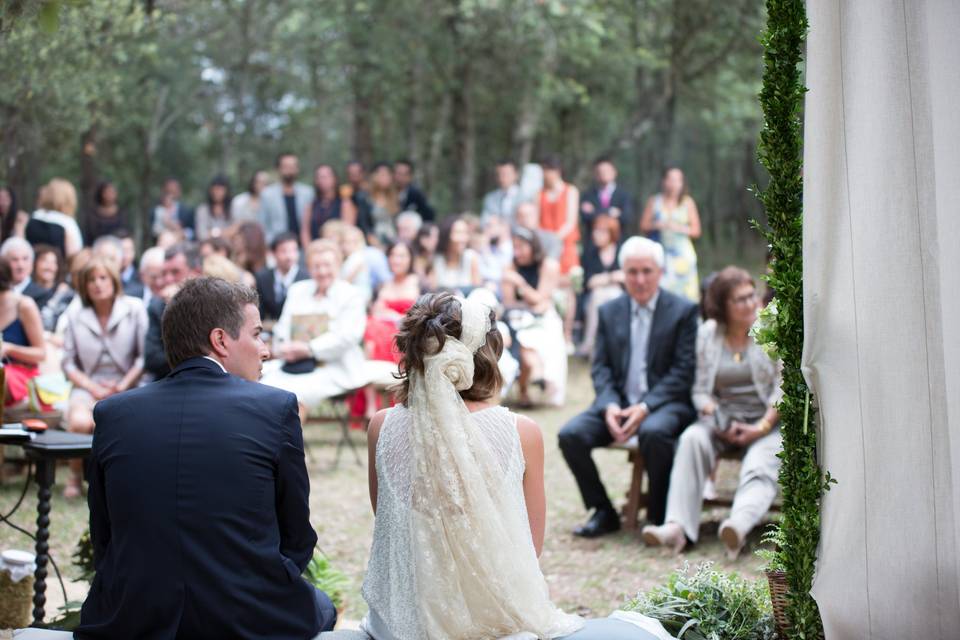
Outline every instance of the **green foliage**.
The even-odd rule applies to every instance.
[[[95,575],[94,554],[89,529],[82,534],[72,557],[73,563],[81,572],[79,578],[91,584]]]
[[[329,558],[318,548],[302,576],[313,586],[327,594],[336,608],[341,609],[344,604],[344,594],[349,585],[349,579],[344,573],[333,566]]]
[[[417,178],[442,213],[478,208],[480,196],[494,184],[493,163],[504,157],[526,162],[552,152],[563,156],[568,176],[581,185],[589,180],[592,159],[603,153],[616,158],[623,182],[641,199],[654,191],[665,163],[683,165],[703,214],[707,238],[737,236],[758,206],[743,194],[743,187],[759,179],[753,146],[759,126],[759,47],[753,36],[762,24],[762,0],[545,0],[538,2],[516,0],[214,0],[210,2],[87,0],[7,0],[3,6],[30,6],[16,17],[0,15],[0,76],[5,80],[0,99],[0,182],[13,184],[28,209],[38,186],[56,174],[81,184],[81,201],[98,179],[111,178],[119,188],[122,207],[142,222],[149,214],[164,176],[180,177],[188,204],[196,204],[213,174],[223,172],[238,192],[256,169],[269,168],[280,149],[300,154],[303,178],[319,160],[341,167],[354,156],[367,161],[409,156],[417,165]],[[57,29],[48,32],[38,16],[56,5]],[[82,155],[85,136],[94,142],[95,156]]]
[[[665,585],[657,587],[631,601],[624,608],[659,620],[666,630],[681,640],[772,640],[775,636],[769,590],[765,580],[749,581],[735,574],[725,574],[711,569],[711,565],[705,562],[691,574],[688,564],[668,577]]]
[[[759,158],[770,174],[770,184],[758,195],[766,212],[768,226],[760,228],[770,245],[772,257],[768,282],[777,293],[777,317],[767,341],[774,343],[783,363],[783,398],[779,406],[783,446],[780,482],[783,497],[782,518],[776,537],[778,549],[771,564],[786,571],[790,591],[787,610],[792,638],[809,639],[822,637],[822,626],[816,603],[810,595],[820,531],[820,504],[822,492],[828,488],[830,480],[821,470],[817,460],[817,433],[812,426],[813,412],[810,395],[800,368],[804,337],[803,323],[802,232],[802,136],[801,113],[805,88],[801,79],[802,55],[807,29],[804,0],[767,0],[768,24],[761,38],[765,66],[760,101],[764,118],[760,139]]]
[[[780,358],[777,346],[777,339],[779,330],[777,301],[775,297],[759,313],[757,319],[750,330],[750,334],[758,344],[771,359],[776,360]]]

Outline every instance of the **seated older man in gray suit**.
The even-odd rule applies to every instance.
[[[278,155],[276,165],[280,180],[264,188],[261,194],[261,204],[260,221],[265,232],[267,244],[271,244],[280,233],[289,232],[299,237],[301,219],[306,207],[310,205],[314,198],[314,190],[308,185],[297,181],[300,169],[297,156],[286,152]]]
[[[596,394],[594,405],[569,421],[560,431],[559,440],[561,450],[578,483],[586,508],[595,510],[589,522],[573,531],[578,536],[595,537],[618,530],[621,523],[601,481],[591,453],[594,448],[625,441],[637,433],[640,452],[645,458],[649,481],[648,520],[656,524],[663,523],[667,493],[677,437],[695,416],[690,397],[696,364],[695,349],[699,311],[695,305],[659,287],[664,259],[662,246],[643,237],[631,237],[621,247],[619,258],[625,277],[626,294],[601,306],[591,374]]]

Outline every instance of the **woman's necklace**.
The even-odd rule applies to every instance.
[[[740,348],[736,348],[733,346],[729,337],[727,337],[725,341],[727,348],[730,352],[735,363],[741,363],[743,359],[743,355],[746,349],[746,344],[742,345]]]

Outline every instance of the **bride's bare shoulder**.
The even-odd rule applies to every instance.
[[[375,444],[379,437],[380,432],[387,415],[388,415],[392,408],[386,408],[377,411],[371,419],[367,427],[368,443]]]
[[[542,431],[538,423],[526,416],[520,414],[516,414],[516,424],[522,447],[526,449],[531,446],[543,447],[543,438]]]

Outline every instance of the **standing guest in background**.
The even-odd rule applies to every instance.
[[[89,467],[90,534],[97,572],[82,611],[76,638],[210,638],[296,640],[311,638],[335,625],[336,611],[327,596],[313,588],[301,576],[313,555],[317,538],[309,519],[309,480],[305,467],[301,427],[293,396],[256,384],[267,349],[262,340],[254,291],[210,277],[192,281],[171,301],[162,326],[173,372],[166,380],[102,401],[95,410],[96,431]]]
[[[400,211],[412,211],[418,213],[424,221],[435,221],[435,211],[430,205],[424,193],[413,182],[414,164],[408,159],[401,159],[394,162],[393,173],[393,179],[398,192]]]
[[[700,301],[700,294],[696,252],[692,241],[701,237],[701,223],[697,205],[689,194],[684,174],[680,168],[670,167],[663,173],[661,191],[647,201],[641,222],[641,232],[658,238],[664,248],[666,262],[664,271],[663,288],[694,302]]]
[[[584,336],[578,352],[581,357],[590,358],[593,352],[600,306],[620,296],[623,292],[624,274],[618,263],[617,253],[620,239],[620,225],[617,219],[604,213],[594,218],[591,236],[594,249],[591,253],[584,252],[583,262],[586,302]]]
[[[634,213],[633,196],[617,185],[617,170],[611,159],[602,156],[594,162],[594,185],[582,195],[580,202],[580,216],[583,229],[583,255],[585,260],[595,252],[595,246],[592,241],[592,231],[596,218],[601,215],[607,215],[616,221],[623,233],[632,235],[636,231]]]
[[[301,215],[314,195],[313,189],[298,180],[300,171],[299,160],[295,154],[285,152],[277,155],[276,166],[280,180],[264,188],[261,194],[261,222],[266,238],[266,242],[271,243],[276,236],[284,232],[299,234],[301,229]]]
[[[559,282],[559,267],[556,261],[546,256],[535,232],[518,226],[513,236],[513,263],[504,270],[502,288],[504,305],[508,310],[505,317],[513,337],[511,350],[521,367],[518,382],[521,407],[530,407],[529,385],[536,384],[543,388],[548,404],[561,406],[564,402],[567,367],[562,322],[556,311],[553,297]]]
[[[544,186],[539,199],[540,229],[556,233],[562,244],[562,249],[559,260],[561,277],[559,288],[565,301],[563,314],[567,354],[574,354],[573,334],[576,306],[576,300],[570,275],[571,271],[580,265],[577,243],[580,237],[578,216],[579,192],[575,186],[567,183],[563,179],[561,166],[558,158],[549,158],[542,163]]]
[[[100,237],[106,235],[117,235],[124,231],[128,231],[126,212],[120,209],[118,202],[118,193],[115,185],[110,181],[103,181],[98,184],[94,193],[94,208],[87,214],[85,236],[86,242],[90,245]]]
[[[182,194],[181,186],[178,180],[172,177],[165,180],[160,203],[155,207],[152,226],[153,235],[158,238],[165,230],[181,234],[184,239],[192,239],[194,235],[194,212],[180,201]]]
[[[8,407],[17,405],[24,401],[28,394],[28,381],[39,374],[38,365],[44,361],[46,354],[42,322],[40,313],[34,300],[14,290],[10,265],[4,257],[0,256],[0,331],[3,337],[0,358],[4,362],[5,387],[4,406]]]
[[[8,186],[0,187],[0,243],[10,237],[16,236],[23,237],[26,225],[29,220],[29,214],[19,208],[19,204],[15,193],[12,188]]]
[[[399,211],[399,203],[398,194],[390,165],[384,162],[376,163],[371,171],[370,190],[371,216],[373,225],[373,232],[369,243],[383,245],[389,243],[396,237],[394,218]]]
[[[237,224],[245,222],[258,222],[262,217],[261,194],[264,188],[268,185],[269,179],[267,172],[258,169],[251,177],[246,191],[235,196],[230,203],[230,218],[233,223]]]
[[[42,287],[33,281],[32,277],[34,266],[34,249],[24,238],[12,237],[3,242],[0,246],[0,256],[6,259],[11,272],[11,288],[17,293],[22,294],[34,300],[38,307],[42,307],[49,299],[53,292]]]
[[[429,285],[429,277],[439,242],[439,227],[433,223],[424,223],[418,232],[416,240],[414,244],[414,271],[421,280],[421,285]]]
[[[226,228],[231,224],[230,213],[230,204],[231,200],[229,183],[225,176],[219,175],[212,179],[207,189],[205,202],[197,207],[195,213],[195,237],[199,242],[209,238],[221,236]]]
[[[314,196],[303,212],[300,234],[300,241],[302,246],[306,246],[313,240],[320,238],[320,231],[324,224],[331,220],[342,220],[345,224],[356,225],[357,215],[356,209],[351,199],[341,197],[339,181],[332,165],[322,164],[317,166],[314,173]]]
[[[423,221],[421,217],[418,213],[411,211],[406,211],[399,213],[396,219],[397,235],[397,240],[406,242],[412,245],[416,242],[416,239],[420,229],[423,225]]]
[[[308,411],[324,400],[364,386],[368,381],[366,365],[361,343],[366,323],[366,309],[361,292],[339,278],[341,263],[340,250],[334,242],[327,240],[315,240],[306,248],[306,262],[311,278],[294,284],[290,287],[281,317],[274,327],[274,355],[278,358],[265,366],[263,383],[293,392],[299,400],[301,421],[305,420]]]
[[[165,259],[165,250],[159,247],[152,247],[143,253],[140,260],[139,267],[139,274],[143,287],[143,293],[142,298],[146,307],[148,307],[153,298],[160,296],[164,285],[163,278],[163,266]]]
[[[542,163],[544,174],[544,188],[539,197],[540,229],[556,233],[563,246],[560,258],[561,275],[566,275],[575,266],[580,265],[576,244],[579,239],[578,211],[579,193],[575,186],[567,183],[563,180],[561,165],[557,158],[549,158]]]
[[[42,188],[39,200],[39,209],[33,213],[25,229],[25,237],[32,244],[46,244],[59,248],[67,258],[83,248],[83,238],[75,219],[77,207],[77,196],[76,189],[69,181],[59,178],[55,178]]]
[[[144,286],[137,269],[136,262],[136,246],[132,237],[126,231],[120,231],[117,236],[120,240],[122,251],[122,258],[120,274],[121,281],[123,288],[125,294],[142,299],[144,294]]]
[[[192,243],[181,243],[166,250],[163,267],[163,288],[158,296],[153,297],[147,309],[149,324],[144,347],[144,369],[155,380],[165,377],[170,371],[162,338],[162,318],[168,302],[180,289],[185,281],[202,275],[202,260],[198,247]]]
[[[300,260],[300,252],[296,236],[289,233],[282,233],[275,238],[271,248],[274,258],[275,268],[264,268],[256,273],[256,286],[259,296],[259,307],[262,320],[267,321],[275,321],[280,317],[288,291],[294,283],[308,278],[309,274],[299,266]]]
[[[368,237],[375,231],[372,218],[372,204],[370,200],[369,187],[366,177],[366,171],[363,163],[357,160],[352,160],[346,166],[347,183],[341,187],[341,198],[350,199],[357,212],[357,226],[361,228]]]
[[[79,273],[76,286],[82,305],[67,312],[62,365],[65,374],[72,384],[67,418],[68,430],[75,433],[92,433],[94,429],[93,411],[97,402],[135,386],[143,372],[145,336],[148,328],[148,318],[141,299],[123,294],[119,276],[113,265],[101,258],[93,257]],[[74,459],[71,463],[71,475],[64,490],[64,498],[75,498],[80,495],[82,461]]]
[[[233,260],[242,268],[251,273],[255,273],[266,267],[268,248],[263,228],[258,222],[246,222],[239,225],[230,238]]]
[[[591,372],[596,397],[591,407],[568,422],[560,431],[559,442],[562,453],[577,482],[586,508],[594,511],[587,523],[575,529],[574,535],[591,539],[620,529],[619,516],[608,496],[591,455],[593,449],[627,441],[637,433],[639,450],[646,462],[649,486],[647,517],[652,524],[663,524],[676,439],[696,415],[689,399],[696,365],[695,346],[699,313],[696,305],[659,287],[663,266],[663,248],[652,240],[635,236],[623,243],[619,255],[627,293],[601,307]]]
[[[457,216],[445,219],[439,234],[439,240],[429,276],[429,283],[431,290],[458,290],[466,296],[472,288],[481,285],[479,267],[479,257],[475,251],[469,247],[470,236],[468,224],[462,217]]]
[[[491,216],[497,216],[504,220],[509,226],[515,222],[515,215],[517,208],[523,200],[523,194],[518,181],[518,172],[515,164],[509,160],[504,160],[496,164],[496,180],[499,188],[484,195],[482,210],[482,216],[485,220]]]
[[[736,451],[743,453],[739,484],[729,517],[720,525],[719,534],[732,560],[739,555],[747,535],[763,518],[776,496],[780,462],[778,455],[782,447],[777,406],[781,396],[781,363],[770,359],[749,334],[756,317],[759,299],[751,274],[737,267],[728,267],[717,274],[704,297],[708,319],[699,329],[697,343],[697,369],[692,397],[700,418],[687,428],[680,437],[670,481],[665,525],[644,527],[643,538],[648,545],[664,545],[677,552],[698,539],[705,481],[721,452]]]

